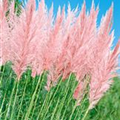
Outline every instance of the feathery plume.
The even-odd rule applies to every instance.
[[[94,107],[101,98],[105,92],[109,89],[111,84],[114,81],[110,80],[113,79],[113,73],[116,73],[117,59],[119,53],[119,47],[120,49],[119,43],[116,47],[113,52],[109,52],[112,50],[111,49],[110,47],[113,40],[114,33],[112,32],[111,36],[110,34],[111,26],[111,21],[112,17],[113,5],[106,14],[106,15],[102,20],[100,27],[98,30],[98,34],[97,34],[95,43],[93,48],[92,49],[92,53],[91,55],[93,59],[89,60],[91,61],[91,74],[90,89],[89,93],[90,95],[90,99],[89,97],[90,103],[90,109]],[[115,59],[112,60],[112,59],[114,55]],[[116,55],[117,57],[115,57]]]
[[[6,61],[8,61],[8,49],[6,45],[7,44],[9,39],[10,39],[9,36],[9,28],[6,16],[6,13],[8,9],[8,1],[6,0],[4,0],[0,2],[0,65],[5,64]]]
[[[35,7],[35,2],[34,0],[30,0],[25,9],[22,9],[22,13],[21,14],[18,18],[14,19],[15,25],[14,24],[14,29],[12,31],[13,36],[11,37],[10,42],[10,48],[11,46],[10,53],[10,59],[13,63],[13,68],[15,72],[17,75],[18,79],[20,79],[20,77],[25,70],[26,70],[27,66],[31,63],[32,57],[32,55],[34,54],[30,53],[30,48],[34,46],[31,43],[32,39],[33,41],[34,35],[34,33],[35,29],[33,32],[33,27],[34,27],[33,23],[35,22],[35,13],[34,15]]]

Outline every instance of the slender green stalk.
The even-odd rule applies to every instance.
[[[75,110],[76,110],[77,107],[80,102],[78,99],[75,103],[75,107],[74,105],[72,112],[70,116],[70,119],[68,120],[71,120]],[[84,95],[85,97],[85,94]]]
[[[67,106],[68,106],[73,98],[73,93],[69,96],[68,101],[66,105]],[[65,112],[66,114],[67,109],[65,109],[62,115],[62,116],[61,120],[64,120]],[[77,87],[75,87],[73,91],[75,91],[75,88]]]
[[[72,111],[72,113],[70,117],[70,120],[72,119],[72,116],[78,104],[80,104],[81,100],[79,98],[76,102],[76,103]],[[85,85],[85,89],[86,88],[89,82],[90,77],[88,75],[85,80],[86,80],[87,84]],[[84,98],[86,94],[86,93],[85,91],[83,97]],[[85,99],[84,99],[83,103],[84,103]]]
[[[74,119],[76,120],[77,119],[77,120],[81,120],[81,114],[82,114],[82,111],[80,111],[80,109],[78,108],[77,112],[77,111]],[[83,104],[78,105],[81,107],[81,110],[84,109],[83,106],[82,106]],[[83,103],[85,102],[85,100],[83,100]],[[78,116],[78,117],[77,117]],[[78,118],[78,119],[77,118]]]
[[[17,83],[17,81],[14,82],[14,86],[12,90],[12,91],[9,102],[7,109],[7,114],[6,112],[5,119],[3,120],[7,120],[8,114],[10,110],[10,105],[11,107],[13,97]]]
[[[72,110],[72,112],[70,116],[69,120],[71,120],[74,113],[78,104],[78,101],[76,101],[74,106]]]
[[[5,95],[3,99],[2,104],[0,108],[0,118],[1,116],[1,112],[4,104],[5,98],[5,97],[7,93],[6,92]],[[1,72],[2,75],[1,76],[0,83],[2,81],[4,74],[6,65],[4,65],[3,68],[3,72]],[[2,70],[2,66],[0,66],[0,72]],[[5,91],[7,92],[7,90]]]
[[[6,65],[4,65],[3,68],[3,72],[1,76],[0,81],[4,78],[3,77],[5,70]],[[2,70],[2,66],[0,66],[0,72]]]
[[[40,77],[38,81],[37,85],[33,94],[32,97],[31,101],[25,116],[25,120],[28,120],[31,110],[33,106],[34,100],[38,89],[42,76],[41,74]]]
[[[44,108],[49,97],[49,95],[50,91],[48,91],[46,95],[45,99],[42,105],[39,113],[36,120],[39,120],[39,117],[42,116],[43,112],[43,108]],[[50,96],[51,98],[51,93]]]
[[[69,77],[69,79],[68,77],[66,88],[64,92],[65,96],[63,99],[63,101],[61,100],[60,108],[59,113],[62,113],[61,112],[61,111],[64,105],[65,101],[66,100],[69,89],[69,83],[71,79],[71,73]],[[57,118],[58,119],[60,119],[60,114],[59,115]],[[60,100],[59,98],[58,101]],[[62,92],[63,92],[63,91],[62,90]]]
[[[50,97],[49,96],[50,91],[47,94],[45,98],[43,105],[41,106],[41,108],[37,118],[36,120],[39,120],[40,115],[40,117],[42,112],[41,111],[43,111],[43,108],[48,98],[49,97],[49,99],[51,99],[49,104],[47,108],[49,108],[45,111],[45,116],[47,113],[48,112],[48,109],[49,109],[50,106],[59,88],[60,84],[62,83],[62,80],[60,79],[60,81],[55,92],[53,93],[53,97],[52,94],[50,94]],[[52,98],[52,99],[51,99]]]
[[[31,117],[32,118],[35,110],[35,106],[37,102],[40,91],[42,87],[42,84],[40,84],[40,87],[38,92],[37,97],[35,100],[34,106]],[[43,78],[41,81],[42,83],[43,80],[45,75],[44,73],[42,78]]]
[[[52,113],[51,119],[49,120],[54,120],[54,116],[56,112],[60,99],[57,101],[56,107],[55,107],[53,112]],[[44,120],[44,118],[42,119]]]
[[[23,99],[25,95],[25,91],[27,86],[28,80],[24,80],[26,81],[25,84],[25,85],[22,96],[20,106],[18,111],[17,120],[19,119],[21,108],[23,103]]]
[[[1,116],[3,107],[5,100],[7,92],[7,90],[6,90],[2,103],[1,107],[0,108],[0,118]]]
[[[3,99],[2,104],[0,108],[0,117],[1,115],[1,114],[3,107],[6,97],[8,88],[5,90],[5,94]],[[12,73],[10,70],[10,78],[11,80]],[[1,79],[0,82],[2,79],[1,77]]]
[[[89,106],[86,111],[82,119],[82,120],[86,120],[85,119],[90,109],[90,106]]]
[[[76,110],[77,112],[74,118],[74,120],[76,120],[80,110],[78,108],[78,111],[76,107]],[[79,117],[78,116],[78,118],[79,118]]]
[[[10,120],[13,120],[14,111],[15,105],[17,98],[18,91],[19,89],[18,90],[19,86],[19,81],[17,81],[17,86],[15,95],[12,107],[11,116],[10,115]]]
[[[65,109],[62,115],[62,116],[61,120],[64,120],[64,117],[67,109]],[[68,106],[72,99],[72,94],[71,97],[68,98],[69,100],[66,105],[67,106]]]

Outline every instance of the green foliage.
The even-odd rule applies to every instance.
[[[11,63],[7,63],[6,65],[1,67],[0,76],[0,120],[53,120],[81,120],[85,114],[86,111],[88,107],[89,102],[87,98],[87,94],[79,106],[76,106],[76,100],[73,99],[73,94],[77,84],[77,80],[76,82],[75,77],[72,73],[67,80],[63,82],[61,78],[59,78],[58,83],[56,86],[52,87],[50,91],[46,91],[45,88],[46,83],[47,79],[47,72],[44,72],[41,76],[37,76],[34,78],[31,77],[31,70],[28,69],[22,76],[20,81],[17,80],[16,76],[11,68]],[[120,80],[116,78],[114,83],[111,88],[100,101],[99,103],[96,107],[89,111],[85,119],[83,120],[119,120],[120,118],[120,89],[119,91],[120,85]]]

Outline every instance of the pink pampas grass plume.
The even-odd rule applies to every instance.
[[[15,17],[14,22],[14,27],[12,31],[12,36],[9,42],[10,42],[10,47],[12,48],[9,48],[10,52],[9,51],[10,55],[10,62],[11,60],[13,64],[13,68],[15,72],[17,75],[18,79],[20,79],[20,77],[22,74],[24,72],[31,62],[32,59],[34,55],[30,50],[30,49],[35,46],[33,46],[32,41],[34,38],[35,34],[33,30],[34,28],[35,30],[34,25],[36,15],[34,14],[35,10],[35,4],[34,0],[30,0],[25,9],[22,9],[22,12],[20,16],[19,17]]]
[[[91,60],[91,74],[90,89],[89,93],[90,97],[89,99],[90,101],[90,109],[94,107],[104,94],[110,87],[110,86],[113,81],[110,79],[113,79],[114,76],[115,78],[116,68],[118,65],[118,58],[120,47],[119,42],[118,44],[111,53],[111,44],[113,40],[114,33],[112,32],[110,36],[111,25],[111,21],[112,17],[113,5],[106,14],[106,15],[103,19],[102,18],[103,22],[101,22],[100,28],[98,30],[98,36],[97,36],[95,44],[93,50],[92,55],[94,55],[93,59],[94,59],[94,62],[92,62],[93,60]],[[113,60],[113,56],[115,57]]]
[[[6,17],[6,13],[8,9],[8,4],[7,0],[4,0],[0,2],[0,65],[5,64],[8,60],[8,52],[9,54],[8,49],[6,45],[7,44],[9,39],[10,39],[10,38],[9,34],[10,35],[9,31],[10,29],[8,25],[8,22]]]
[[[95,12],[93,8],[95,7],[92,7],[91,10],[91,21],[94,15],[94,24],[89,28],[93,27],[89,36],[88,37],[91,35],[91,36],[83,47],[79,48],[79,50],[81,49],[81,53],[80,50],[78,53],[79,53],[75,59],[74,64],[78,63],[75,68],[75,66],[74,65],[73,69],[76,74],[79,81],[80,81],[77,88],[76,89],[74,94],[74,98],[79,100],[79,93],[84,94],[84,92],[80,93],[83,89],[83,82],[81,81],[84,77],[86,75],[90,75],[90,79],[91,78],[89,86],[90,86],[89,96],[90,104],[90,109],[94,107],[106,91],[109,89],[112,82],[113,81],[109,79],[111,79],[115,76],[117,64],[117,61],[119,53],[119,43],[116,47],[111,53],[111,44],[113,40],[114,34],[112,31],[110,35],[111,25],[112,14],[113,8],[113,4],[112,6],[106,14],[102,19],[100,27],[97,30],[96,25],[97,11]],[[85,35],[84,36],[87,40],[87,35]],[[77,59],[80,57],[82,59]],[[88,30],[90,31],[90,29],[85,29]],[[87,32],[83,33],[85,34]],[[87,33],[88,34],[89,34],[89,32]],[[114,55],[114,60],[113,58]],[[96,16],[95,14],[96,12]]]

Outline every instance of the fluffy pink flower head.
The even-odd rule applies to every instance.
[[[106,14],[105,17],[102,18],[101,24],[99,28],[97,28],[95,24],[96,20],[92,23],[94,23],[92,26],[94,25],[92,34],[91,39],[89,39],[83,47],[76,58],[76,60],[82,60],[84,57],[84,60],[80,62],[79,63],[77,61],[73,64],[78,63],[78,65],[82,65],[76,69],[76,68],[77,67],[73,67],[73,71],[75,69],[78,76],[77,78],[78,78],[79,83],[74,94],[74,98],[77,99],[79,99],[79,94],[84,94],[84,92],[82,92],[83,88],[83,82],[81,81],[84,76],[88,74],[89,75],[90,73],[91,77],[89,78],[91,78],[89,86],[90,88],[89,95],[90,105],[90,109],[95,106],[100,99],[107,90],[109,89],[112,82],[111,78],[112,79],[115,76],[116,70],[117,65],[118,67],[118,56],[120,52],[120,47],[118,42],[118,44],[112,52],[111,51],[111,43],[113,42],[114,32],[113,33],[112,31],[110,35],[111,28],[111,21],[112,17],[113,5]],[[96,12],[94,12],[91,18],[92,18],[95,13]],[[87,35],[83,36],[87,39]],[[91,15],[93,11],[91,8]],[[82,59],[77,59],[77,58],[81,58]],[[96,15],[95,19],[97,17]],[[81,56],[82,54],[83,56],[83,57]],[[87,25],[89,25],[88,23]]]
[[[35,17],[34,13],[35,9],[35,4],[34,0],[30,0],[25,9],[22,9],[22,12],[20,16],[18,18],[15,14],[14,17],[14,27],[12,31],[12,36],[10,40],[9,41],[10,46],[9,50],[10,58],[10,62],[11,60],[13,64],[13,68],[18,77],[18,79],[19,79],[23,72],[24,72],[31,62],[32,58],[32,54],[33,55],[30,50],[30,49],[35,46],[32,45],[32,41],[35,35],[33,34],[35,34],[33,30],[34,26]]]
[[[8,59],[8,50],[6,46],[4,45],[8,42],[9,36],[9,31],[10,29],[7,23],[6,13],[8,9],[8,4],[7,0],[2,0],[4,1],[0,1],[0,65],[4,64],[7,60],[8,61],[7,57]]]

